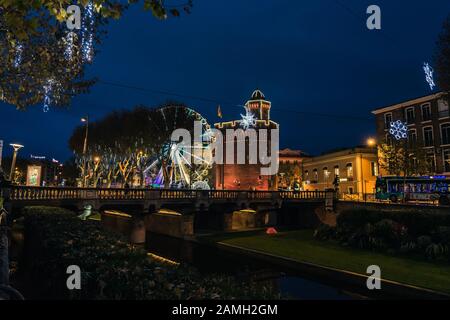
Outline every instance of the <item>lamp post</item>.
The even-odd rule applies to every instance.
[[[86,117],[81,118],[81,122],[85,123],[85,135],[83,147],[83,160],[82,175],[83,181],[82,186],[85,187],[86,187],[86,162],[87,144],[88,140],[89,120],[89,116],[84,116]]]
[[[24,147],[25,146],[15,143],[10,144],[10,146],[12,146],[14,150],[13,155],[10,172],[10,178],[11,182],[14,182],[15,176],[15,169],[17,157],[17,154],[20,149]]]
[[[366,187],[365,182],[363,176],[363,157],[361,153],[361,168],[363,191],[363,197],[364,201],[366,201],[366,197],[365,188]],[[377,142],[375,138],[374,138],[371,137],[366,140],[366,145],[370,148],[376,148],[377,146]],[[378,157],[378,153],[377,156],[377,161],[376,166],[377,164],[376,170],[377,168],[377,175],[379,172],[379,168]]]

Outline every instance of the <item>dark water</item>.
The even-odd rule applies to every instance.
[[[317,279],[313,279],[301,274],[297,271],[271,264],[261,260],[241,254],[232,253],[221,249],[197,243],[151,233],[147,233],[146,244],[146,249],[151,253],[179,262],[188,264],[196,268],[201,274],[212,274],[214,273],[232,275],[239,279],[250,279],[271,284],[284,296],[296,299],[315,300],[315,299],[328,300],[345,300],[360,299],[363,297],[343,290],[336,287],[320,283]]]

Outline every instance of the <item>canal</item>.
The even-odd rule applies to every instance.
[[[361,295],[344,290],[337,287],[322,283],[297,271],[242,254],[230,252],[213,246],[152,233],[147,233],[145,247],[148,252],[177,262],[187,264],[195,268],[202,274],[224,274],[236,277],[237,279],[257,281],[272,285],[283,297],[305,300],[344,300],[365,299]]]

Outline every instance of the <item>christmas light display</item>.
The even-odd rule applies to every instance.
[[[15,48],[15,52],[14,65],[15,68],[18,68],[22,62],[23,50],[23,45],[20,43],[18,43]]]
[[[158,127],[169,132],[175,129],[184,122],[188,124],[198,120],[201,124],[201,134],[202,142],[198,143],[194,142],[187,148],[181,144],[170,141],[165,144],[160,152],[160,158],[152,160],[144,171],[145,176],[149,177],[153,186],[161,186],[168,185],[174,188],[183,188],[196,186],[205,189],[208,184],[206,178],[211,168],[212,156],[212,151],[211,144],[214,134],[205,118],[193,109],[179,106],[164,107],[160,109],[162,116],[162,123],[157,123]],[[167,170],[165,176],[163,170]],[[169,181],[164,181],[166,177]]]
[[[52,103],[52,99],[55,100],[54,97],[55,89],[59,89],[57,88],[60,87],[57,82],[53,79],[48,79],[46,83],[43,87],[44,91],[44,99],[43,112],[48,112]]]
[[[71,31],[67,33],[64,39],[65,47],[65,51],[64,53],[66,60],[72,60],[74,51],[74,46],[77,35],[73,32]]]
[[[83,17],[82,28],[82,40],[81,49],[82,53],[83,61],[90,63],[92,62],[94,50],[93,45],[94,19],[94,6],[92,2],[89,2],[85,9],[85,12]]]
[[[242,119],[241,120],[241,128],[242,126],[244,130],[246,130],[256,125],[256,120],[255,116],[251,113],[247,111],[245,116],[241,114]]]
[[[407,139],[408,135],[408,129],[406,124],[399,120],[396,121],[391,123],[390,125],[390,129],[389,131],[391,135],[395,137],[396,140]]]
[[[425,73],[426,80],[429,85],[431,90],[433,90],[436,85],[435,85],[433,73],[434,73],[434,71],[429,64],[425,62],[423,66],[423,69]]]

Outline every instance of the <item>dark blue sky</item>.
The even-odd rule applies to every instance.
[[[338,147],[359,145],[375,132],[374,121],[370,111],[378,107],[430,93],[421,68],[423,61],[431,61],[437,37],[445,18],[450,12],[450,2],[446,0],[415,1],[323,0],[296,1],[291,0],[195,0],[191,15],[160,21],[154,19],[138,5],[127,11],[121,20],[112,22],[107,28],[109,33],[88,73],[107,81],[201,97],[222,101],[222,109],[225,119],[238,118],[243,109],[229,104],[244,104],[257,85],[272,102],[272,119],[280,123],[281,133],[281,146],[300,149],[313,154]],[[83,114],[88,114],[95,120],[115,109],[131,108],[138,104],[153,106],[173,97],[98,84],[87,94],[76,97],[69,110],[53,110],[44,114],[40,106],[21,112],[9,105],[0,104],[0,137],[5,143],[20,142],[26,146],[21,156],[44,155],[63,160],[71,155],[66,142]],[[369,31],[366,27],[366,7],[371,4],[378,4],[382,10],[382,31]],[[194,100],[175,98],[197,109],[212,123],[217,121],[216,112],[217,104]],[[363,118],[360,120],[306,115],[300,112],[348,115]]]

